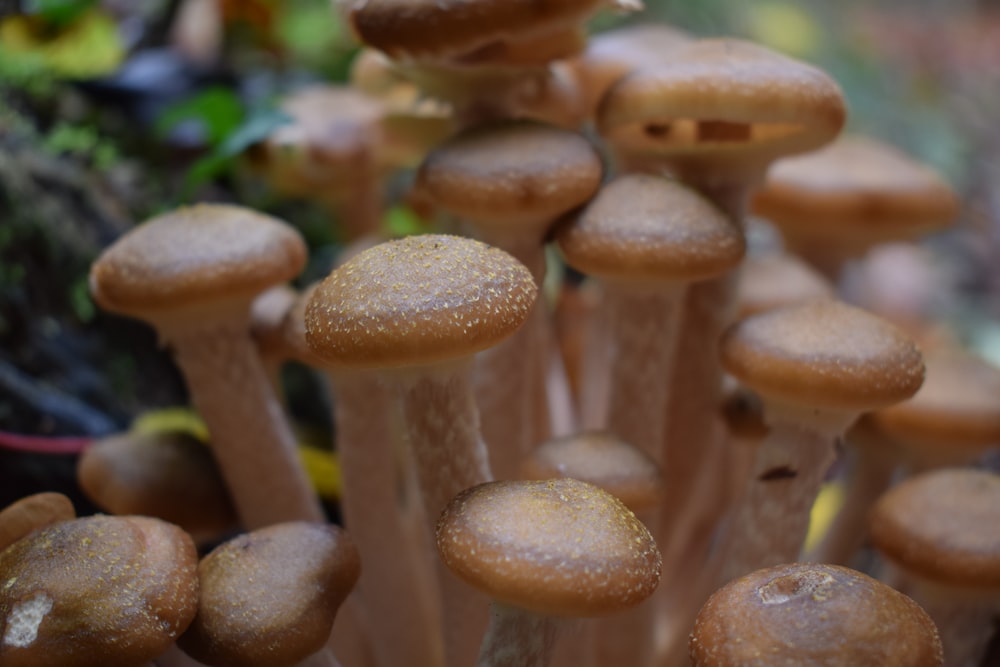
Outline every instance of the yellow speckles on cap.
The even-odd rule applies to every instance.
[[[388,367],[435,363],[460,358],[497,344],[518,329],[528,316],[537,296],[537,288],[527,268],[505,252],[469,238],[443,235],[420,235],[383,243],[359,254],[331,273],[317,288],[305,311],[306,339],[314,353],[329,364],[357,367]]]
[[[571,478],[528,482],[492,482],[468,489],[451,502],[438,523],[437,542],[443,561],[459,577],[498,600],[540,613],[562,616],[585,616],[609,613],[638,604],[655,590],[660,578],[661,557],[655,543],[645,526],[616,498],[594,486]]]

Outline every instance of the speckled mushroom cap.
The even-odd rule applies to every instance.
[[[197,556],[192,540],[180,528],[152,518],[93,516],[55,524],[36,532],[0,552],[0,633],[0,663],[6,667],[71,667],[142,666],[165,651],[193,619],[198,605]]]
[[[633,73],[617,83],[606,94],[598,114],[599,131],[620,150],[661,155],[680,163],[694,161],[706,164],[738,163],[745,159],[759,165],[781,156],[810,151],[831,141],[840,132],[847,115],[841,91],[829,76],[809,65],[748,42],[732,39],[703,39],[674,49],[670,63]]]
[[[55,523],[73,519],[76,515],[72,501],[63,494],[54,492],[42,492],[23,497],[0,510],[0,551],[34,531]]]
[[[245,302],[248,306],[253,297],[273,285],[289,281],[301,271],[307,258],[306,244],[294,228],[280,220],[240,206],[211,204],[202,204],[175,210],[156,217],[130,231],[105,250],[91,268],[90,279],[91,292],[98,304],[107,310],[142,318],[166,317],[172,311],[207,309],[222,302]]]
[[[344,0],[344,4],[356,33],[362,42],[397,58],[457,58],[478,50],[487,50],[505,42],[526,39],[535,35],[561,31],[567,27],[581,24],[592,14],[606,4],[625,6],[629,4],[620,0],[610,3],[605,0],[554,0],[543,2],[536,0]]]
[[[201,595],[197,616],[178,643],[185,652],[201,662],[220,667],[278,667],[295,664],[320,650],[327,642],[338,608],[355,584],[360,573],[360,561],[356,548],[345,532],[333,525],[290,521],[241,535],[223,544],[204,557],[198,567]]]
[[[927,371],[926,379],[920,390],[910,399],[873,413],[873,418],[879,430],[902,443],[934,449],[961,450],[974,453],[991,446],[1000,445],[1000,369],[969,353],[951,349],[930,350],[925,356]]]
[[[811,665],[819,667],[937,667],[943,663],[942,648],[935,625],[925,612],[910,598],[860,572],[833,565],[801,563],[782,565],[757,571],[731,582],[711,596],[698,614],[690,641],[690,652],[694,667],[769,667],[777,665]]]
[[[693,190],[679,183],[656,176],[633,174],[619,177],[605,185],[577,219],[560,227],[556,234],[557,243],[568,264],[579,271],[605,279],[650,282],[703,280],[719,275],[735,267],[745,254],[745,241],[741,232],[720,210]]]
[[[652,537],[640,521],[617,498],[586,482],[565,478],[542,481],[509,481],[485,483],[462,492],[447,506],[437,525],[437,548],[444,562],[458,577],[500,602],[552,616],[586,616],[606,614],[636,605],[652,593],[660,580],[661,556]]]
[[[773,252],[763,255],[748,255],[742,266],[737,291],[738,319],[776,308],[821,298],[833,298],[835,294],[834,286],[817,271],[793,255],[777,252]]]
[[[588,431],[564,437],[548,440],[532,450],[521,466],[521,475],[523,479],[540,480],[563,477],[576,479],[598,486],[619,499],[633,512],[640,512],[655,507],[664,496],[664,479],[656,463],[640,449],[622,440],[609,431]]]
[[[480,227],[541,235],[558,216],[585,203],[596,193],[601,183],[603,171],[601,160],[593,146],[582,136],[574,132],[528,121],[510,121],[477,127],[459,134],[431,153],[421,165],[416,178],[416,187],[438,206]]]
[[[870,515],[869,532],[874,545],[888,558],[911,574],[928,581],[997,595],[1000,591],[1000,495],[1000,476],[987,471],[968,468],[954,468],[925,473],[909,479],[890,490],[879,499]]]
[[[893,147],[873,139],[856,136],[844,136],[828,146],[809,154],[778,161],[769,171],[765,183],[755,194],[752,205],[754,212],[772,221],[790,239],[871,245],[886,241],[912,237],[949,226],[958,215],[959,204],[954,191],[935,172]]]
[[[724,333],[721,343],[721,357],[725,370],[766,398],[790,405],[844,411],[868,411],[907,399],[919,389],[924,373],[921,353],[912,341],[892,325],[871,314],[834,300],[822,299],[780,308],[749,317],[735,324]]]
[[[516,331],[524,323],[536,299],[537,289],[528,268],[503,251],[472,239],[445,235],[419,235],[383,243],[358,254],[333,271],[317,288],[305,311],[306,341],[318,357],[329,364],[347,367],[392,367],[431,364],[459,359],[495,345]]]

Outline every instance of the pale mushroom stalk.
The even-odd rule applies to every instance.
[[[558,629],[558,620],[552,617],[541,615],[513,606],[493,601],[491,605],[490,623],[482,643],[476,667],[545,667],[549,665]]]

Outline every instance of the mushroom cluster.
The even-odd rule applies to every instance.
[[[249,165],[279,192],[329,205],[347,247],[321,281],[300,283],[310,248],[292,222],[237,204],[201,204],[164,213],[123,235],[93,264],[89,287],[100,308],[151,323],[177,362],[208,433],[207,444],[179,434],[126,434],[92,445],[79,462],[79,485],[107,515],[75,519],[64,497],[32,496],[0,513],[0,665],[337,665],[367,667],[764,665],[768,664],[974,666],[984,650],[1000,605],[1000,479],[982,460],[1000,440],[1000,372],[971,351],[854,303],[845,276],[870,247],[947,227],[959,215],[956,193],[930,169],[874,139],[839,137],[848,112],[838,83],[816,67],[741,39],[697,37],[663,25],[632,26],[587,38],[582,25],[599,10],[639,10],[633,0],[343,0],[337,5],[363,46],[347,86],[301,90],[283,103],[292,120],[249,152]],[[325,511],[302,465],[279,370],[289,359],[310,368],[325,386],[341,476],[336,517]],[[400,201],[419,202],[430,220],[427,232],[389,237],[380,214]],[[822,527],[813,511],[826,488],[845,492],[839,515]],[[557,324],[586,295],[569,342]],[[772,242],[754,244],[753,226],[766,225]],[[386,187],[401,174],[410,191]]]

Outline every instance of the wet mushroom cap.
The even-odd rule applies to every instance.
[[[90,277],[91,293],[102,308],[115,312],[142,317],[178,308],[208,306],[216,302],[242,299],[249,303],[254,296],[275,284],[289,281],[301,271],[307,258],[306,245],[297,230],[282,221],[240,206],[213,204],[200,204],[175,210],[151,219],[120,238],[102,254],[92,267]]]
[[[925,580],[980,591],[1000,592],[1000,532],[996,529],[1000,524],[1000,476],[984,470],[955,468],[939,470],[914,477],[893,488],[879,499],[870,515],[870,535],[875,546],[888,558],[911,573]]]
[[[754,572],[731,582],[711,596],[698,614],[690,642],[690,652],[694,667],[749,667],[771,665],[812,665],[852,667],[871,665],[895,665],[899,667],[935,667],[942,664],[942,647],[934,624],[924,611],[910,598],[860,572],[833,565],[801,563],[782,565]]]
[[[360,560],[356,548],[344,532],[335,526],[303,522],[289,522],[271,526],[238,536],[213,550],[197,566],[202,593],[197,616],[178,643],[184,651],[201,662],[228,667],[274,667],[295,664],[321,649],[328,640],[337,610],[355,584],[360,573]]]
[[[197,555],[190,537],[179,528],[153,518],[94,516],[58,523],[31,534],[0,553],[0,572],[4,572],[0,596],[0,663],[7,667],[102,667],[108,665],[143,665],[165,651],[193,619],[198,605]]]
[[[763,396],[793,405],[805,405],[844,411],[868,411],[907,399],[919,389],[924,375],[922,356],[914,343],[895,327],[875,316],[834,300],[822,299],[784,307],[751,316],[735,324],[726,331],[720,344],[722,362],[728,372]]]
[[[489,482],[464,491],[447,506],[437,525],[437,546],[443,561],[458,577],[498,601],[539,613],[557,616],[585,616],[606,614],[636,605],[654,591],[660,579],[661,558],[653,538],[639,520],[617,499],[594,485],[566,478],[543,481]]]
[[[634,174],[619,177],[604,186],[577,218],[560,227],[556,233],[557,242],[568,264],[579,271],[605,279],[636,281],[696,281],[716,276],[735,267],[744,256],[745,242],[742,234],[720,210],[693,190],[679,183],[656,176]]]
[[[605,96],[597,117],[601,134],[621,149],[675,156],[750,155],[767,160],[788,154],[809,151],[825,144],[837,136],[847,119],[841,90],[829,76],[814,67],[749,42],[732,39],[701,39],[676,48],[668,64],[635,72],[615,84]]]
[[[499,227],[515,231],[519,226],[532,227],[550,224],[560,215],[583,204],[597,192],[603,173],[601,160],[593,146],[582,136],[573,132],[529,121],[512,121],[473,128],[454,137],[432,152],[420,167],[415,185],[436,204],[453,214],[484,227]]]
[[[316,355],[329,364],[351,367],[392,367],[443,362],[462,358],[489,347],[508,337],[524,323],[537,297],[537,288],[528,268],[503,251],[472,239],[445,235],[418,235],[380,244],[353,257],[322,281],[305,309],[306,340]]]

